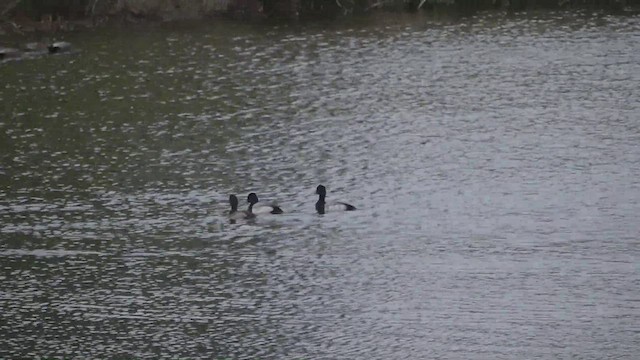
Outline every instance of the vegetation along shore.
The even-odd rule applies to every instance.
[[[124,25],[191,20],[214,20],[218,18],[229,18],[241,21],[305,21],[361,15],[377,11],[430,12],[447,12],[467,14],[490,9],[500,9],[508,11],[524,11],[532,9],[552,9],[587,8],[628,13],[640,13],[640,0],[52,0],[48,1],[30,0],[5,0],[0,3],[0,60],[15,59],[73,50],[71,44],[54,40],[62,38],[59,34],[107,25]],[[16,37],[25,39],[16,42]]]
[[[0,34],[67,31],[93,27],[109,23],[134,23],[148,21],[169,21],[206,19],[220,17],[228,17],[243,20],[273,19],[278,20],[300,20],[358,15],[375,11],[437,11],[441,10],[471,12],[495,8],[516,11],[541,8],[566,8],[585,7],[615,11],[632,11],[640,6],[640,0],[52,0],[48,1],[30,0],[7,0],[0,3]]]

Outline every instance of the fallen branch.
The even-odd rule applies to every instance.
[[[85,12],[86,15],[94,16],[96,7],[99,1],[100,0],[93,0],[92,6],[88,4],[86,9]]]
[[[0,18],[5,16],[5,14],[6,14],[15,8],[22,0],[14,0],[14,1],[8,4],[0,13]]]
[[[383,6],[383,2],[382,1],[378,1],[378,2],[372,4],[364,9],[364,11],[368,11],[375,8],[379,8]]]
[[[7,21],[6,24],[8,24],[12,26],[13,27],[13,31],[21,35],[24,35],[24,33],[16,23],[12,21]]]

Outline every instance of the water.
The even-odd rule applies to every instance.
[[[640,227],[637,216],[640,211],[640,17],[540,12],[531,16],[486,14],[456,20],[394,15],[322,26],[264,27],[226,24],[145,31],[108,31],[73,36],[79,53],[0,64],[2,115],[0,122],[0,357],[268,359],[397,359],[635,358],[640,351]],[[277,201],[288,214],[232,224],[225,219],[228,194],[235,193],[242,199],[253,190],[266,202]],[[315,188],[320,182],[328,187],[328,199],[348,201],[360,209],[353,213],[314,215]]]

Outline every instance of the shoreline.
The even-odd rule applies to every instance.
[[[510,14],[534,14],[541,11],[579,11],[585,14],[614,14],[626,16],[640,16],[640,6],[630,6],[619,10],[608,8],[596,8],[589,6],[566,8],[536,8],[520,11],[514,11],[505,7],[486,9],[462,9],[450,6],[443,8],[417,11],[393,10],[382,8],[372,9],[366,13],[357,15],[353,14],[335,17],[310,17],[293,19],[276,19],[268,17],[263,14],[251,15],[226,12],[199,13],[191,17],[163,17],[151,16],[125,11],[110,15],[84,17],[74,20],[65,20],[61,17],[45,16],[39,21],[20,16],[0,19],[0,62],[33,58],[48,54],[74,51],[73,45],[64,41],[67,37],[71,38],[73,34],[86,33],[103,29],[136,30],[145,31],[159,28],[209,25],[217,23],[238,24],[308,25],[354,20],[370,19],[374,22],[376,17],[384,17],[389,14],[430,17],[448,19],[461,19],[483,12]]]
[[[22,2],[18,0],[5,9],[0,8],[0,45],[3,38],[10,37],[50,36],[72,32],[86,31],[104,27],[143,27],[185,22],[220,21],[237,21],[247,23],[298,23],[323,21],[371,15],[381,13],[437,13],[455,15],[472,15],[484,11],[502,11],[518,13],[545,10],[558,10],[603,11],[609,13],[614,13],[635,15],[640,14],[640,0],[614,0],[599,2],[560,0],[556,3],[528,3],[524,0],[474,0],[470,3],[466,0],[368,0],[352,1],[351,6],[332,6],[328,8],[309,8],[303,0],[275,0],[268,9],[265,1],[255,0],[215,0],[203,1],[200,6],[184,6],[185,1],[173,0],[173,6],[162,6],[158,4],[145,7],[134,7],[135,0],[121,1],[121,5],[95,10],[99,0],[93,2],[94,8],[77,9],[71,14],[71,8],[33,9],[28,13],[17,6]],[[285,9],[275,6],[283,3],[291,6]]]

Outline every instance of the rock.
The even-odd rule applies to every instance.
[[[27,43],[23,46],[25,51],[34,52],[42,52],[47,51],[48,47],[46,43],[40,42],[29,42],[31,43]]]

